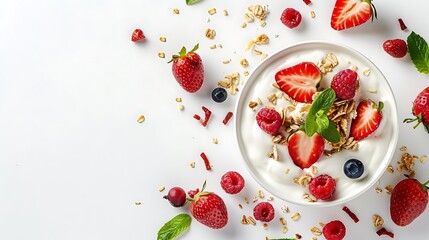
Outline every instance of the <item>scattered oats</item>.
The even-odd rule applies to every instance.
[[[356,66],[351,66],[350,69],[354,71],[357,71],[358,67]]]
[[[229,64],[231,61],[231,59],[227,59],[222,62],[224,64]]]
[[[315,18],[315,12],[314,11],[310,11],[310,14],[311,18]]]
[[[210,46],[210,49],[215,49],[217,47],[216,44],[214,44]]]
[[[412,179],[415,174],[415,172],[413,170],[413,168],[415,164],[415,160],[419,159],[420,158],[414,155],[410,155],[410,154],[406,152],[404,153],[403,153],[399,161],[397,162],[399,165],[397,169],[400,173],[403,170],[407,171]],[[402,147],[401,148],[402,150]]]
[[[252,202],[254,203],[258,201],[258,199],[255,195],[255,197],[253,197]]]
[[[258,103],[253,101],[250,101],[248,105],[253,111],[256,106],[257,108]]]
[[[407,147],[406,146],[402,146],[402,148],[401,146],[399,150],[402,151],[406,151],[407,149]]]
[[[394,172],[394,169],[392,165],[389,165],[386,170],[387,172],[392,173]]]
[[[420,157],[420,161],[422,164],[426,162],[425,161],[427,160],[427,155],[423,155]]]
[[[289,213],[290,211],[288,206],[287,205],[283,205],[281,208],[282,212],[285,213]]]
[[[317,240],[317,237],[313,237],[312,240]]]
[[[190,165],[191,168],[195,168],[195,162],[191,162]]]
[[[224,47],[220,44],[217,44],[218,49],[219,48],[223,48]]]
[[[161,43],[162,42],[166,42],[166,37],[162,36],[160,38]]]
[[[138,123],[141,123],[145,121],[145,116],[144,115],[140,115],[137,120]]]
[[[158,52],[158,57],[161,58],[165,58],[165,53],[163,52]]]
[[[247,204],[249,204],[249,202],[248,198],[244,198],[244,202]]]
[[[290,172],[290,168],[286,168],[288,169],[285,169],[285,174],[288,174]]]
[[[249,64],[247,60],[248,59],[243,59],[240,61],[240,65],[243,67],[247,67]]]
[[[287,225],[287,221],[282,217],[280,218],[279,219],[280,223],[284,226]]]
[[[184,105],[180,104],[179,103],[178,108],[180,111],[184,110]]]
[[[377,93],[377,89],[374,89],[370,88],[366,90],[370,93]]]
[[[331,72],[332,71],[334,67],[338,65],[338,60],[334,53],[329,53],[325,55],[324,56],[321,61],[317,63],[317,67],[318,66],[320,71],[323,73]]]
[[[176,100],[174,101],[178,102],[182,102],[182,98],[178,97],[174,99]]]
[[[260,105],[263,105],[262,101],[258,96],[257,101]]]
[[[299,233],[295,234],[295,238],[300,239],[302,238],[301,234],[297,234]]]
[[[391,194],[392,190],[393,192],[393,187],[391,185],[387,185],[386,187],[385,185],[385,189],[387,192],[387,194]]]
[[[254,21],[255,17],[252,13],[245,13],[244,18],[247,23],[250,23]]]
[[[312,179],[311,175],[307,174],[304,175],[299,178],[298,178],[297,182],[300,186],[307,187],[311,180]]]
[[[240,204],[238,204],[238,207],[241,209],[243,209],[243,206]]]
[[[291,216],[291,218],[293,221],[297,221],[300,217],[301,216],[300,213],[297,212],[295,213]]]
[[[313,235],[318,236],[322,235],[322,231],[317,227],[313,227],[312,229],[311,227],[311,232]]]
[[[254,6],[249,6],[248,9],[249,12],[254,15],[254,17],[260,20],[264,20],[269,12],[268,9],[268,5],[264,6],[258,5],[252,5]]]
[[[173,13],[176,14],[180,14],[179,9],[175,8],[174,10],[173,8]]]
[[[251,39],[246,46],[245,51],[249,50],[250,49],[254,46],[255,42],[253,39]]]
[[[306,194],[303,195],[303,199],[308,202],[317,202],[317,198],[314,197],[306,193]]]
[[[381,193],[382,191],[383,190],[379,187],[375,187],[376,194],[377,193]]]
[[[216,34],[215,30],[213,29],[207,28],[205,31],[205,36],[210,39],[214,39],[214,38]]]
[[[218,144],[218,138],[214,137],[213,139],[212,137],[212,143],[214,144]]]
[[[258,194],[259,198],[264,198],[264,194],[261,189],[260,191],[259,189]]]
[[[270,93],[267,97],[268,101],[274,105],[276,105],[277,99],[276,94],[274,93]]]
[[[255,220],[252,216],[248,216],[247,219],[248,223],[253,224],[251,225],[256,225],[256,221]]]
[[[319,226],[323,228],[325,225],[323,222],[319,222]]]
[[[263,223],[262,228],[263,226],[263,229],[267,230],[268,228],[268,224],[267,223]]]
[[[228,16],[228,11],[227,10],[223,10],[223,14],[224,16]]]
[[[244,76],[248,76],[249,74],[249,72],[248,71],[244,71],[243,74]]]
[[[136,201],[135,204],[136,205],[141,205],[141,202],[140,201]]]
[[[275,197],[271,196],[267,198],[267,201],[273,201],[275,199],[273,198]]]
[[[334,179],[337,184],[340,180],[340,177],[339,179],[338,177]]]
[[[265,27],[266,25],[266,21],[265,20],[261,20],[260,19],[259,24],[261,27]]]
[[[287,226],[282,226],[282,233],[285,234],[289,231],[288,230]]]
[[[243,28],[245,28],[247,25],[246,21],[245,23],[244,21],[241,26]]]
[[[364,68],[366,69],[362,69],[364,70],[362,71],[365,76],[369,76],[369,75],[371,72],[372,71],[368,68]]]
[[[226,75],[225,76],[223,80],[218,81],[217,85],[226,89],[229,89],[231,94],[234,95],[238,90],[239,89],[235,87],[240,83],[240,76],[238,72],[233,72],[233,73]]]
[[[241,221],[242,224],[248,224],[249,223],[247,219],[246,215],[243,215]]]
[[[267,58],[268,56],[268,54],[264,53],[263,53],[260,58],[261,61]]]
[[[315,175],[318,173],[318,169],[317,166],[313,165],[311,167],[311,172],[314,176]]]
[[[263,52],[259,49],[255,47],[254,49],[253,47],[253,53],[255,53],[257,55],[262,55]]]
[[[372,217],[372,220],[374,227],[378,228],[383,226],[384,222],[383,218],[380,216],[376,214],[375,213]]]
[[[216,11],[217,13],[216,8],[211,8],[208,10],[208,14],[212,15],[216,13]]]
[[[282,133],[278,133],[277,135],[272,136],[272,142],[278,144],[287,144],[287,139]]]
[[[165,189],[165,187],[163,186],[161,186],[158,188],[159,192],[163,192]]]

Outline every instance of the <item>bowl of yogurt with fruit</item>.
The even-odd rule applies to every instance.
[[[261,63],[250,76],[241,92],[236,106],[235,129],[236,141],[247,169],[260,185],[276,197],[294,204],[309,206],[333,206],[349,201],[363,193],[376,183],[388,166],[394,153],[398,138],[398,123],[396,102],[388,81],[377,67],[367,58],[360,53],[344,45],[318,41],[299,43],[278,51]]]

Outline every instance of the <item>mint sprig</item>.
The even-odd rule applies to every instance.
[[[429,72],[429,49],[428,44],[425,40],[424,38],[417,34],[413,31],[414,32],[411,32],[407,39],[408,50],[412,61],[419,72],[426,74],[428,74]]]
[[[158,232],[157,236],[157,240],[170,240],[174,239],[180,234],[184,231],[190,226],[192,219],[190,215],[186,214],[179,214],[163,225]]]
[[[335,100],[336,96],[335,92],[332,88],[327,88],[320,93],[313,102],[305,121],[305,124],[303,125],[303,129],[307,135],[311,137],[313,134],[317,133],[321,135],[325,139],[330,142],[335,143],[340,141],[340,134],[337,129],[336,125],[333,121],[328,118],[327,114],[330,108],[333,104]]]
[[[201,0],[186,0],[186,4],[189,5],[191,5],[200,1]]]

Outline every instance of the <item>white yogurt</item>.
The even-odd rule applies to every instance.
[[[379,179],[391,160],[397,143],[398,133],[396,103],[390,87],[386,79],[373,63],[357,52],[344,46],[321,42],[308,42],[293,46],[278,52],[266,60],[257,67],[242,90],[236,109],[235,127],[238,145],[247,167],[258,182],[271,193],[284,200],[301,205],[328,206],[340,204],[352,199],[369,188]],[[266,97],[275,91],[272,85],[275,81],[274,76],[280,70],[304,61],[310,61],[316,64],[321,61],[324,55],[331,52],[335,54],[339,63],[333,71],[324,75],[321,86],[329,86],[333,75],[340,70],[356,66],[360,81],[360,89],[354,99],[357,105],[361,100],[369,98],[376,102],[380,101],[384,103],[382,122],[377,130],[367,138],[359,142],[359,147],[358,151],[344,150],[329,157],[323,155],[314,165],[319,170],[316,175],[326,174],[339,179],[333,199],[326,201],[319,201],[311,204],[303,199],[303,195],[309,192],[307,187],[303,187],[294,183],[294,178],[299,177],[307,173],[311,173],[310,169],[302,170],[294,164],[289,155],[286,145],[277,145],[279,153],[279,161],[276,161],[266,155],[273,150],[271,136],[260,129],[255,120],[256,114],[261,105],[254,111],[247,106],[250,101],[255,101],[259,97],[265,104],[269,103]],[[364,164],[366,177],[360,180],[353,180],[346,177],[343,171],[343,164],[350,158],[360,159]],[[286,101],[278,101],[275,107],[279,110],[290,104]],[[368,67],[371,72],[367,77],[361,72]],[[368,89],[377,90],[377,93],[370,93]],[[289,172],[285,173],[288,168]]]

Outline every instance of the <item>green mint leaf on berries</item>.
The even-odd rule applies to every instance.
[[[308,136],[312,136],[316,131],[318,133],[327,140],[334,143],[340,141],[340,135],[337,129],[335,124],[327,117],[327,113],[334,102],[336,97],[335,91],[331,88],[327,88],[320,93],[313,102],[306,119],[303,129]]]
[[[407,39],[408,50],[410,54],[411,59],[418,71],[425,74],[429,74],[429,49],[428,44],[425,40],[424,38],[414,32],[411,32]]]
[[[186,0],[186,4],[189,5],[191,5],[200,1],[201,0]]]
[[[174,239],[189,227],[191,223],[192,219],[190,215],[186,214],[179,214],[163,225],[158,232],[157,236],[157,240],[170,240]]]

